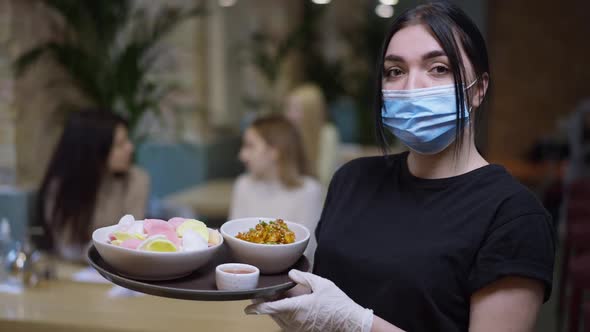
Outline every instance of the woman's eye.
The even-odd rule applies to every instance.
[[[440,65],[434,67],[430,70],[434,73],[439,75],[443,75],[449,73],[449,69],[447,67]]]
[[[403,73],[401,69],[397,68],[391,68],[387,70],[386,71],[386,77],[397,77],[402,75]]]

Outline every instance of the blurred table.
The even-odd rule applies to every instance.
[[[74,268],[65,264],[59,264],[60,276],[58,280],[47,282],[37,287],[26,289],[20,294],[0,293],[0,331],[159,331],[280,331],[278,327],[270,317],[263,315],[259,316],[245,315],[242,310],[251,302],[247,301],[215,302],[202,302],[171,299],[147,295],[132,297],[110,297],[107,292],[112,288],[112,284],[82,283],[64,279]]]

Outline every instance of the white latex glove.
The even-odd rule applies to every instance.
[[[294,282],[310,288],[313,293],[283,299],[278,301],[253,304],[245,308],[246,314],[270,314],[282,329],[289,331],[348,331],[369,332],[372,326],[373,318],[373,311],[362,307],[353,301],[331,281],[313,274],[291,269],[289,276]]]

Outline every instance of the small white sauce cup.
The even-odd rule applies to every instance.
[[[258,283],[260,272],[258,268],[252,265],[236,263],[227,263],[216,266],[216,285],[219,290],[227,290],[236,291],[254,289],[256,288]]]

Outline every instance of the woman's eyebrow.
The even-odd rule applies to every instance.
[[[447,55],[441,50],[433,50],[422,55],[422,60],[429,60],[438,57],[446,57]],[[389,54],[384,57],[384,62],[405,62],[405,59],[401,56],[394,54]]]
[[[401,56],[393,54],[389,54],[385,56],[384,61],[385,62],[405,62],[404,58]]]
[[[433,50],[435,51],[431,51],[423,55],[422,58],[424,60],[429,60],[438,57],[446,57],[447,55],[441,50]]]

